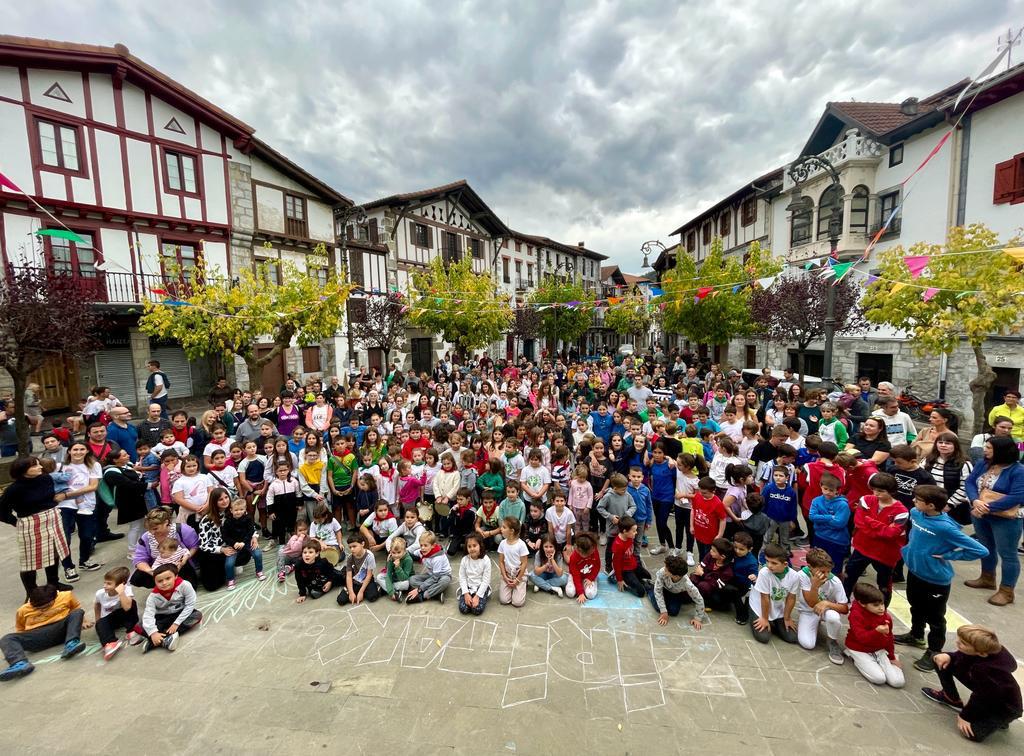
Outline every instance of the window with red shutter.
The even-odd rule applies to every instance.
[[[1000,204],[1009,203],[1013,201],[1018,190],[1021,178],[1019,176],[1022,160],[1016,158],[996,164],[995,169],[993,204]]]
[[[719,219],[719,235],[724,238],[728,236],[731,224],[731,212],[727,210],[722,213]]]

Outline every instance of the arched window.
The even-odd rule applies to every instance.
[[[813,210],[813,205],[812,200],[808,197],[802,197],[799,201],[802,207],[793,211],[791,218],[791,246],[795,246],[810,241]]]
[[[841,228],[842,220],[844,191],[841,186],[834,184],[827,188],[821,197],[818,210],[817,239],[829,238],[829,225],[834,213],[837,214]]]
[[[861,185],[854,188],[852,193],[850,231],[854,233],[867,233],[868,220],[869,191],[866,186]]]

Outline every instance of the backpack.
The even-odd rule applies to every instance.
[[[162,377],[164,389],[169,391],[171,385],[167,374],[161,371],[156,371],[147,378],[146,387],[146,391],[152,393],[155,388],[155,376],[159,375]]]

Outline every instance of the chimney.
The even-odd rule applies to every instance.
[[[909,97],[900,104],[900,112],[907,116],[917,115],[919,111],[918,105],[919,101],[917,97]]]
[[[582,249],[585,248],[585,242],[583,241],[579,241],[577,245],[578,247]]]

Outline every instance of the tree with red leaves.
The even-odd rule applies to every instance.
[[[366,349],[379,349],[383,354],[383,372],[388,372],[388,356],[405,339],[409,308],[403,296],[397,292],[386,295],[374,295],[362,300],[365,304],[360,306],[356,297],[351,299],[350,313],[354,314],[352,325],[353,337]]]
[[[86,281],[28,265],[24,260],[17,265],[7,265],[5,285],[0,285],[0,364],[10,375],[14,383],[14,415],[16,423],[19,456],[28,456],[31,448],[28,422],[24,410],[24,396],[30,374],[44,365],[45,361],[56,354],[76,358],[87,356],[101,346],[97,336],[105,321],[92,305],[95,299],[95,288]]]
[[[780,275],[771,287],[753,292],[750,305],[752,319],[757,332],[768,340],[787,343],[795,342],[797,349],[799,379],[803,381],[806,351],[812,342],[824,340],[826,307],[828,287],[833,285],[834,278],[824,278],[813,275]],[[861,291],[848,277],[835,285],[835,335],[851,334],[874,328],[864,317],[859,301]]]

